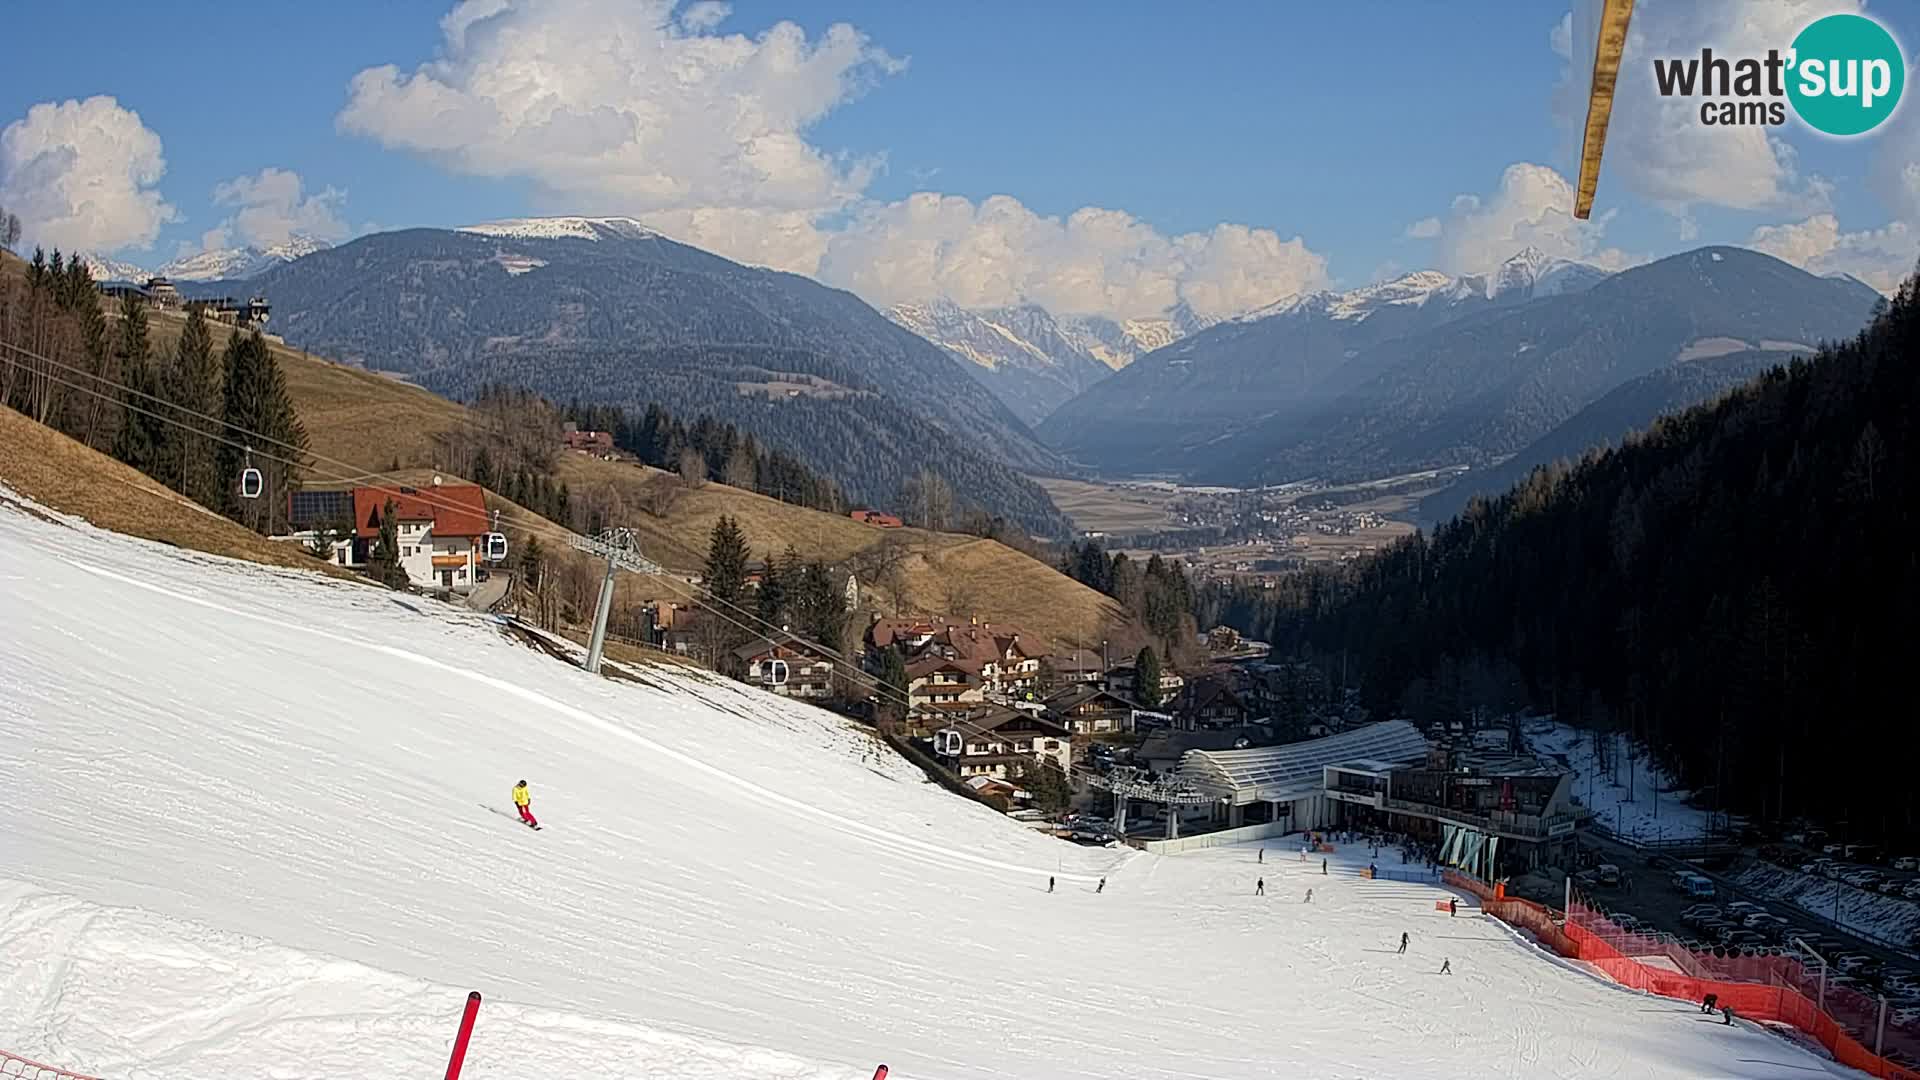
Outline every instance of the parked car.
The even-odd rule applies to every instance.
[[[1883,878],[1878,872],[1868,869],[1860,869],[1843,874],[1840,879],[1844,883],[1858,887],[1866,888],[1878,883]]]
[[[1691,926],[1707,919],[1720,917],[1723,913],[1721,908],[1715,905],[1707,904],[1695,904],[1683,910],[1680,917],[1684,924]]]
[[[1803,829],[1795,829],[1784,834],[1782,838],[1783,842],[1791,844],[1804,845],[1807,841],[1807,831]]]
[[[1756,947],[1764,945],[1766,940],[1761,934],[1753,930],[1743,929],[1735,929],[1726,934],[1722,940],[1725,945],[1731,947]]]
[[[1625,913],[1610,914],[1609,919],[1620,929],[1630,932],[1640,932],[1645,928],[1645,924],[1638,917]]]
[[[1819,849],[1822,854],[1830,856],[1841,856],[1844,852],[1844,845],[1836,842],[1829,842],[1821,845]]]
[[[1609,863],[1602,863],[1596,868],[1598,880],[1602,886],[1611,887],[1617,886],[1620,882],[1620,869],[1617,865]]]
[[[1680,890],[1687,895],[1698,898],[1711,898],[1716,895],[1717,889],[1713,881],[1701,875],[1695,874],[1689,874],[1683,879],[1680,885]]]
[[[1844,857],[1852,861],[1863,863],[1878,863],[1880,859],[1880,850],[1878,846],[1873,844],[1858,843],[1846,845],[1843,850]]]
[[[1871,956],[1859,953],[1845,953],[1831,958],[1835,968],[1846,974],[1856,974],[1871,967],[1877,963]]]
[[[1778,942],[1786,937],[1791,925],[1784,919],[1777,916],[1755,916],[1748,921],[1747,928],[1760,933],[1771,941]]]
[[[1909,883],[1894,879],[1888,879],[1880,882],[1874,887],[1876,891],[1885,895],[1900,895]]]
[[[1893,869],[1901,871],[1913,871],[1920,870],[1920,857],[1914,856],[1904,856],[1894,859],[1890,865]]]
[[[1905,883],[1901,890],[1901,895],[1909,900],[1920,899],[1920,881]]]
[[[1724,906],[1729,915],[1743,918],[1748,915],[1767,911],[1763,905],[1754,902],[1744,901],[1732,901]]]

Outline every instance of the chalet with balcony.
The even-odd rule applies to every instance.
[[[1072,732],[1063,724],[1026,710],[1000,706],[991,706],[949,716],[948,724],[934,733],[933,744],[936,757],[963,780],[982,776],[1000,780],[1017,778],[1025,767],[1035,763],[1068,771],[1072,760]]]

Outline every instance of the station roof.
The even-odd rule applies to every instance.
[[[1240,804],[1298,798],[1324,788],[1324,768],[1362,760],[1372,763],[1402,764],[1423,759],[1429,747],[1425,738],[1407,721],[1385,721],[1318,739],[1265,748],[1221,751],[1192,750],[1182,758],[1178,773],[1196,787],[1229,798]]]

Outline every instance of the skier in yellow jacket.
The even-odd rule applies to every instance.
[[[538,829],[539,825],[536,819],[530,810],[530,796],[528,782],[522,778],[513,789],[512,796],[522,821],[533,828]]]

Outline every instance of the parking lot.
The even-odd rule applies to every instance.
[[[1577,885],[1593,904],[1630,920],[1641,928],[1668,933],[1683,942],[1703,947],[1728,946],[1799,951],[1796,941],[1803,941],[1830,963],[1829,985],[1846,986],[1865,994],[1887,996],[1891,1023],[1920,1028],[1920,963],[1905,953],[1840,930],[1800,908],[1741,888],[1727,875],[1745,855],[1719,870],[1676,861],[1595,835],[1582,837],[1582,844],[1596,861],[1620,867],[1622,883],[1610,887],[1591,880]],[[1672,883],[1673,874],[1683,869],[1702,874],[1714,883],[1716,895],[1711,900],[1688,896]],[[1712,919],[1702,918],[1697,908],[1714,908]]]

